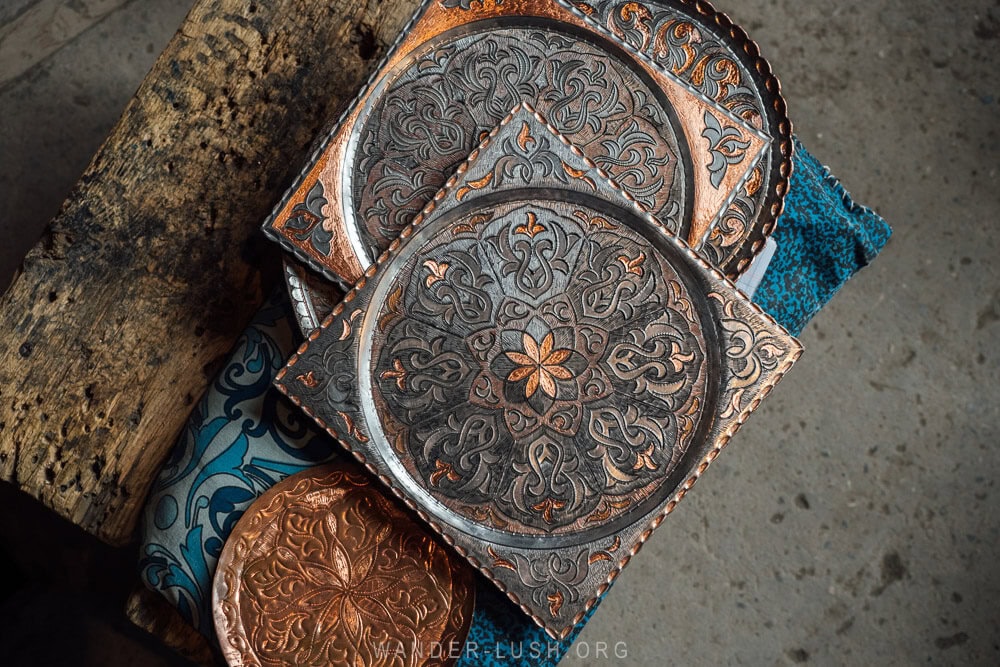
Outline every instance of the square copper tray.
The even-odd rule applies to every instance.
[[[363,276],[278,375],[278,386],[554,637],[567,636],[801,353],[799,343],[737,291],[724,276],[675,236],[610,174],[527,104],[518,104]]]
[[[526,100],[616,179],[623,188],[710,263],[735,278],[762,248],[780,213],[791,165],[791,129],[776,79],[746,34],[706,3],[681,0],[632,2],[547,0],[437,0],[425,2],[370,81],[318,149],[300,178],[265,225],[265,231],[302,261],[331,280],[352,285],[431,198],[486,133],[517,103]]]

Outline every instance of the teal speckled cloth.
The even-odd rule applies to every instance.
[[[264,306],[240,340],[227,365],[198,404],[149,496],[144,514],[140,574],[146,586],[164,595],[193,625],[214,641],[211,608],[211,584],[220,551],[237,520],[256,498],[283,478],[336,457],[339,449],[273,390],[270,382],[297,344],[286,298],[279,293]],[[816,159],[796,142],[795,166],[783,215],[774,236],[779,247],[753,299],[796,335],[856,271],[872,261],[892,233],[886,223],[869,209],[854,204],[841,186]],[[479,578],[473,626],[458,664],[464,666],[553,666],[566,653],[586,620],[563,642],[552,641],[493,586]],[[617,647],[610,645],[604,648],[611,657]]]
[[[815,315],[854,274],[873,260],[889,240],[891,229],[885,221],[870,209],[854,203],[837,179],[795,139],[794,169],[784,211],[773,236],[778,248],[753,299],[758,304],[794,335],[798,335]]]

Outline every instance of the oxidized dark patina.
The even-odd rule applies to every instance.
[[[420,214],[399,235],[280,374],[276,384],[470,560],[554,636],[566,636],[800,354],[800,345],[667,230],[643,203],[529,105],[520,104],[492,131]]]
[[[415,216],[486,133],[518,102],[527,101],[545,115],[557,130],[583,149],[629,193],[706,259],[732,277],[742,273],[762,247],[779,215],[790,169],[791,133],[776,79],[744,33],[705,3],[681,0],[578,2],[559,0],[451,2],[429,0],[317,154],[264,230],[329,279],[351,285]]]
[[[677,271],[659,255],[651,243],[592,204],[542,199],[476,207],[455,220],[450,233],[430,241],[391,279],[390,298],[368,316],[379,318],[372,352],[379,382],[372,388],[375,405],[410,474],[451,510],[474,519],[485,514],[496,528],[522,535],[550,535],[586,532],[626,513],[659,490],[693,439],[704,413],[709,370],[701,308]]]

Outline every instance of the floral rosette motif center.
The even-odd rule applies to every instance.
[[[507,376],[508,383],[528,379],[523,393],[526,399],[532,398],[539,387],[551,398],[555,398],[557,394],[555,379],[570,380],[575,376],[564,364],[572,356],[573,350],[564,348],[553,350],[553,335],[550,331],[544,338],[540,346],[530,334],[524,333],[522,337],[524,352],[506,352],[507,357],[518,366]]]
[[[251,551],[243,566],[238,595],[240,617],[246,621],[248,648],[262,665],[421,665],[422,657],[399,654],[387,661],[378,647],[409,647],[425,636],[439,636],[448,626],[455,582],[443,579],[449,571],[448,554],[432,540],[414,531],[399,528],[396,511],[367,487],[350,488],[331,506],[299,501],[270,506],[279,510],[272,524],[248,547]],[[321,487],[312,494],[339,495]]]
[[[600,525],[632,509],[664,483],[693,436],[703,410],[697,391],[706,381],[706,355],[700,320],[682,280],[642,236],[586,207],[554,202],[549,204],[505,205],[477,210],[445,236],[431,240],[399,274],[394,291],[379,316],[380,342],[376,346],[376,404],[384,407],[387,435],[410,474],[454,511],[498,528],[524,534],[572,533]]]

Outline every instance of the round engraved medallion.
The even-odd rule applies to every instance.
[[[486,23],[441,35],[417,48],[388,76],[352,134],[353,214],[368,247],[381,251],[399,234],[483,138],[522,100],[528,100],[563,134],[616,179],[624,189],[679,236],[686,237],[692,193],[690,158],[683,134],[669,102],[642,68],[610,40],[554,21],[541,25],[521,16],[521,26]]]
[[[446,663],[452,646],[462,647],[470,625],[474,606],[474,589],[470,570],[382,494],[376,485],[352,466],[340,462],[295,475],[273,487],[252,506],[236,526],[220,557],[213,593],[216,627],[223,651],[230,665],[290,666],[295,665],[387,665],[414,666]]]
[[[372,410],[399,468],[445,511],[438,517],[462,527],[471,524],[514,536],[590,536],[650,502],[658,502],[660,490],[672,488],[672,473],[699,431],[705,414],[711,363],[703,298],[660,246],[619,217],[627,212],[581,197],[549,199],[539,191],[524,199],[468,206],[418,234],[402,249],[378,293],[362,341],[362,358],[370,360]]]
[[[328,139],[321,159],[315,160],[265,227],[269,234],[322,274],[346,287],[354,283],[414,216],[428,204],[457,167],[517,102],[528,102],[660,222],[733,280],[746,271],[775,227],[788,186],[792,151],[791,128],[776,78],[745,33],[706,3],[683,0],[573,0],[528,0],[516,2],[427,2]],[[310,302],[324,300],[322,286],[306,285],[300,290],[304,310],[322,311]],[[315,326],[315,320],[298,313],[304,332]],[[292,291],[299,289],[295,275],[285,274]],[[518,165],[511,165],[509,176],[522,174]]]

